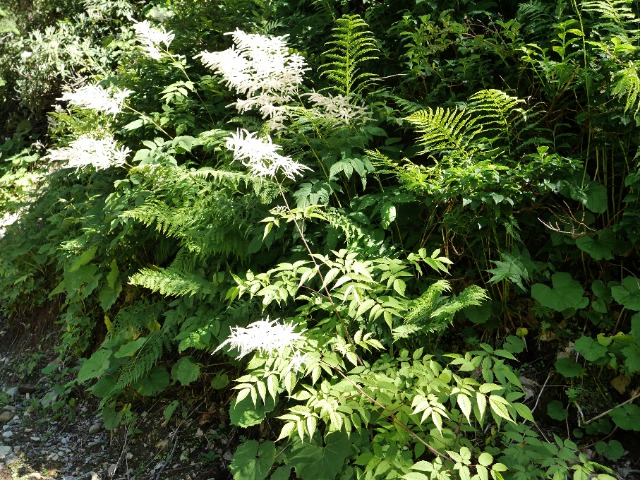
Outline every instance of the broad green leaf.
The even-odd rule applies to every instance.
[[[199,377],[200,373],[200,367],[191,356],[187,356],[179,359],[173,366],[171,372],[171,376],[174,381],[178,381],[183,386],[189,385]]]
[[[554,364],[557,371],[566,378],[572,378],[580,376],[584,373],[582,366],[577,363],[573,360],[569,358],[559,358]]]
[[[592,236],[587,234],[580,237],[575,241],[578,248],[591,256],[594,260],[611,260],[614,258],[613,251],[615,247],[615,239],[613,233],[610,229],[599,231],[595,236]]]
[[[267,413],[271,411],[275,408],[275,400],[268,396],[264,404],[260,402],[255,406],[251,398],[246,397],[239,401],[233,401],[229,411],[231,423],[238,426],[247,427],[259,424],[266,418]]]
[[[510,403],[502,397],[495,395],[489,395],[489,404],[492,411],[494,413],[498,416],[508,421],[513,422],[507,407]]]
[[[594,362],[606,356],[608,349],[607,347],[602,345],[596,340],[587,336],[583,336],[577,340],[574,345],[576,351],[580,353],[585,359],[589,361]]]
[[[77,381],[82,383],[90,379],[98,377],[108,370],[110,363],[111,351],[106,349],[100,349],[93,354],[89,359],[84,362],[79,371]]]
[[[624,278],[621,285],[612,287],[611,290],[612,295],[615,300],[629,310],[640,311],[640,279],[636,277],[629,277]]]
[[[344,431],[336,431],[330,433],[325,436],[324,446],[320,446],[316,442],[312,443],[303,443],[298,440],[295,441],[288,459],[290,463],[295,466],[296,474],[304,480],[333,480],[342,469],[344,461],[351,454],[351,442]]]
[[[139,383],[138,393],[143,396],[153,396],[165,390],[170,385],[170,379],[169,372],[164,367],[154,366],[150,371]]]
[[[254,440],[249,440],[239,445],[234,455],[230,468],[234,480],[265,480],[275,460],[275,443],[271,441],[264,442],[260,444]]]
[[[618,427],[624,430],[640,431],[640,406],[633,404],[627,404],[613,409],[610,413],[611,418]]]
[[[552,276],[552,287],[537,283],[532,286],[531,291],[531,296],[542,305],[555,311],[562,312],[570,308],[578,309],[586,307],[589,302],[588,298],[584,297],[584,291],[580,283],[572,279],[571,274],[564,272],[558,272]]]
[[[147,337],[140,337],[135,340],[122,345],[114,355],[114,357],[119,358],[131,357],[135,355],[138,351],[147,341]]]
[[[84,251],[75,261],[67,271],[72,272],[77,271],[81,266],[85,265],[90,262],[94,258],[98,248],[99,247],[95,246]]]

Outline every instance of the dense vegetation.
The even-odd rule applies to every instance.
[[[615,478],[618,460],[639,455],[632,435],[640,429],[640,296],[639,261],[640,5],[636,0],[495,2],[382,0],[339,1],[183,0],[143,2],[130,0],[7,1],[0,11],[0,229],[0,313],[23,323],[44,304],[59,304],[60,352],[79,383],[100,399],[107,428],[135,424],[137,404],[147,398],[201,383],[228,408],[232,423],[248,429],[230,467],[235,479],[313,479],[356,478],[455,479]],[[179,412],[179,395],[157,418],[169,420]]]

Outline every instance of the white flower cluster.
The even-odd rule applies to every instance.
[[[109,135],[99,139],[86,135],[82,135],[68,145],[70,146],[51,150],[46,158],[52,161],[66,161],[68,167],[74,167],[77,169],[82,169],[89,166],[93,166],[97,170],[104,169],[114,166],[119,166],[125,163],[127,155],[131,152],[127,147],[118,148],[115,139]]]
[[[294,324],[279,323],[278,320],[270,321],[267,316],[266,320],[259,320],[249,325],[245,328],[241,327],[231,327],[231,334],[213,353],[217,352],[227,345],[231,348],[238,350],[239,354],[237,358],[241,358],[252,352],[256,351],[269,354],[280,351],[286,347],[293,347],[294,343],[304,338],[302,334],[294,331]],[[300,365],[305,361],[299,356],[294,355],[296,363]]]
[[[6,227],[11,225],[17,221],[20,217],[20,213],[14,213],[8,212],[3,215],[5,216],[0,217],[0,239],[4,237],[6,229]]]
[[[257,34],[248,34],[238,29],[227,34],[232,36],[235,46],[221,52],[202,52],[198,56],[205,65],[221,75],[228,86],[238,93],[243,95],[247,99],[239,99],[234,104],[240,113],[254,108],[258,109],[264,118],[279,120],[286,116],[285,104],[291,101],[303,79],[303,74],[307,70],[305,60],[301,55],[290,53],[286,41],[286,36],[276,37],[269,37]]]
[[[144,21],[142,22],[134,23],[133,27],[136,33],[136,37],[149,57],[157,61],[163,57],[160,48],[161,43],[165,45],[165,51],[169,47],[175,36],[172,31],[167,32],[163,27],[153,27],[149,21]]]
[[[115,115],[121,111],[126,97],[130,95],[132,91],[125,89],[121,90],[113,87],[106,89],[101,86],[97,85],[87,85],[80,87],[74,91],[70,91],[63,94],[58,100],[65,101],[72,105],[75,105],[84,108]]]
[[[226,147],[233,151],[234,160],[239,161],[250,170],[252,174],[261,177],[272,177],[281,172],[290,179],[295,180],[296,175],[302,175],[304,170],[311,170],[310,168],[278,153],[280,146],[273,144],[270,137],[265,140],[256,137],[257,133],[251,133],[243,129],[239,129],[236,133],[227,138]]]
[[[349,125],[358,122],[365,122],[371,118],[370,113],[366,108],[355,104],[351,102],[349,97],[342,95],[331,96],[331,95],[326,96],[316,92],[308,94],[309,101],[323,111],[322,118]]]

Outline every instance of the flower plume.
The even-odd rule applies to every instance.
[[[202,52],[198,56],[205,65],[221,75],[229,88],[246,97],[237,101],[234,105],[241,112],[257,108],[264,118],[281,119],[285,114],[285,104],[291,101],[303,79],[303,74],[307,70],[305,60],[301,55],[290,52],[286,42],[286,36],[270,37],[257,34],[249,34],[237,29],[233,32],[226,33],[233,38],[234,46],[222,52]]]
[[[167,49],[175,37],[172,31],[167,32],[163,27],[153,27],[149,21],[144,21],[142,22],[134,23],[133,27],[136,33],[136,39],[141,43],[142,47],[150,58],[157,60],[162,59],[162,53],[160,49],[161,44],[164,44],[166,50]]]
[[[131,151],[125,147],[118,148],[115,139],[109,135],[99,139],[86,135],[82,135],[68,145],[70,146],[51,150],[47,156],[50,161],[66,161],[68,167],[74,167],[77,169],[82,169],[92,165],[97,170],[103,169],[124,164],[127,156]]]
[[[281,172],[290,179],[295,180],[296,175],[302,175],[304,170],[311,170],[310,168],[278,153],[280,147],[272,142],[270,136],[265,140],[256,137],[256,133],[251,133],[243,129],[239,129],[236,133],[227,138],[226,145],[233,152],[234,160],[239,161],[249,169],[253,175],[264,177],[272,177]]]
[[[126,98],[133,92],[126,89],[121,90],[113,87],[105,88],[97,84],[95,85],[85,85],[73,91],[66,92],[57,100],[65,101],[72,105],[78,106],[84,108],[115,115],[120,112]]]
[[[270,321],[267,316],[266,320],[259,320],[249,325],[245,328],[241,327],[232,327],[230,336],[212,353],[215,353],[227,345],[234,349],[238,350],[239,354],[237,358],[241,358],[254,351],[270,354],[285,348],[304,338],[302,334],[294,331],[294,324],[280,323],[276,320]]]

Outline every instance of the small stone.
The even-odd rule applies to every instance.
[[[12,412],[8,411],[3,411],[0,415],[0,423],[6,423],[10,421],[13,417],[14,416]]]
[[[125,454],[127,460],[131,460],[134,456],[131,452],[127,452],[126,455]]]
[[[44,478],[41,474],[37,472],[33,472],[23,477],[24,479],[28,479],[39,480]]]
[[[232,453],[228,451],[223,454],[223,458],[229,462],[233,460],[233,453]]]
[[[195,434],[196,437],[202,437],[204,434],[205,433],[201,430],[203,429],[198,428]]]
[[[11,397],[15,397],[15,396],[18,392],[18,387],[12,387],[10,388],[5,390],[5,394]]]
[[[38,442],[40,441],[40,437],[36,436],[31,436],[30,439],[31,441]]]
[[[2,460],[12,453],[12,447],[10,446],[0,445],[0,460]]]
[[[2,437],[6,439],[10,438],[14,435],[12,431],[9,430],[2,433]]]
[[[99,432],[102,426],[101,423],[96,423],[92,425],[91,425],[88,431],[89,434],[95,434]]]

